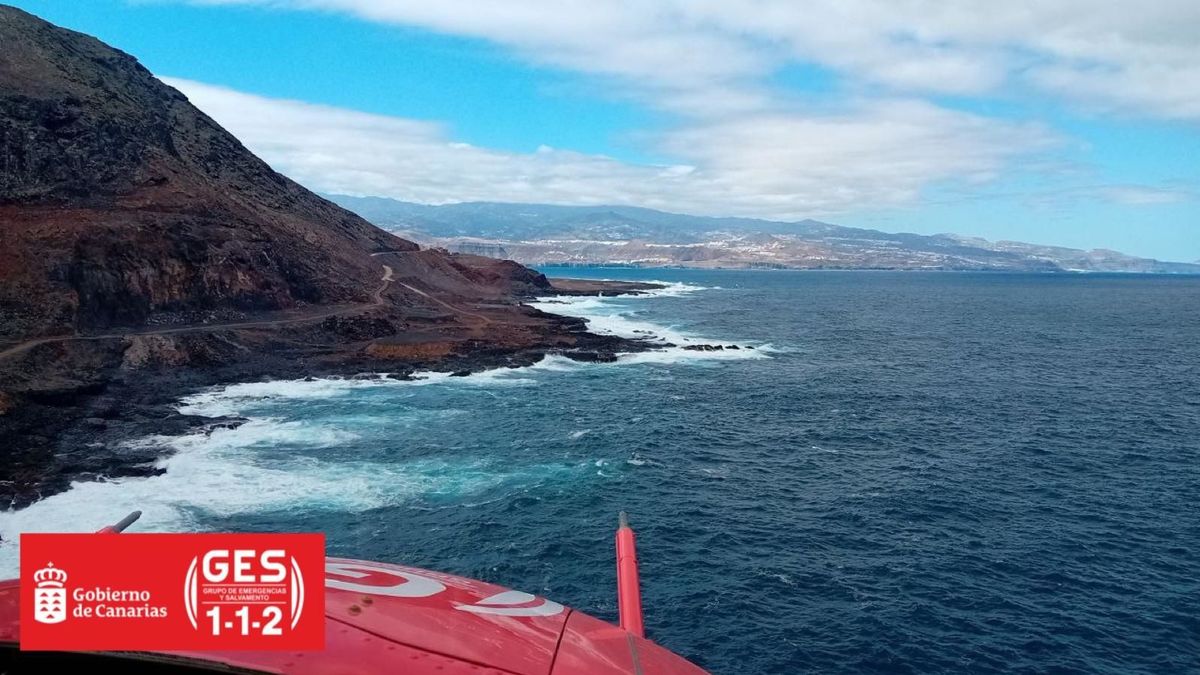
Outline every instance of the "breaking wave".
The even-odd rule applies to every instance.
[[[161,475],[73,483],[69,489],[19,510],[0,512],[0,576],[17,571],[19,532],[92,531],[137,509],[144,512],[139,531],[195,531],[216,520],[250,514],[322,511],[358,512],[420,500],[449,500],[457,504],[495,497],[490,491],[521,491],[589,476],[612,476],[609,460],[592,457],[563,457],[561,461],[525,463],[485,452],[446,452],[433,456],[411,453],[394,434],[413,425],[426,425],[438,418],[467,412],[417,394],[417,388],[436,387],[431,392],[468,392],[481,388],[535,386],[540,375],[614,367],[610,364],[581,363],[554,354],[527,368],[489,370],[461,378],[438,372],[419,373],[411,380],[395,380],[380,372],[347,379],[304,379],[230,384],[210,388],[180,399],[181,413],[215,418],[241,417],[239,425],[218,424],[178,436],[152,436],[129,444],[163,448],[171,453],[157,462]],[[545,310],[585,318],[593,331],[676,345],[654,351],[620,355],[616,364],[665,363],[766,357],[769,347],[711,352],[683,350],[682,346],[715,342],[639,318],[636,304],[641,298],[676,297],[705,289],[684,284],[664,284],[664,288],[636,297],[585,297],[539,303]],[[381,445],[396,446],[394,456],[361,458],[356,450]],[[578,442],[593,431],[589,427],[569,434],[568,441]],[[390,429],[391,437],[376,437],[380,429]],[[643,465],[636,457],[628,465]]]
[[[719,290],[719,287],[708,287],[676,282],[651,281],[663,287],[635,296],[593,296],[540,298],[533,306],[545,311],[585,319],[591,332],[641,340],[664,346],[652,351],[624,354],[618,357],[618,363],[643,363],[666,364],[696,361],[754,359],[768,358],[774,348],[769,344],[757,344],[698,336],[674,326],[664,326],[643,319],[637,304],[641,299],[661,297],[679,297],[706,290]],[[700,351],[684,348],[689,346],[714,345],[726,346],[736,344],[739,349],[724,349],[716,351]]]
[[[331,378],[315,378],[243,383],[218,386],[183,398],[179,409],[181,413],[212,417],[242,415],[248,407],[280,400],[304,401],[334,399],[372,390],[385,391],[421,386],[450,384],[470,386],[524,386],[536,384],[532,379],[514,376],[515,372],[523,369],[496,369],[471,374],[465,377],[455,377],[445,372],[424,372],[414,375],[413,379],[399,380],[390,378],[388,373],[373,373],[357,379]]]
[[[339,454],[326,459],[310,453],[356,441],[356,433],[323,424],[266,417],[251,419],[234,428],[217,428],[174,437],[152,437],[136,442],[171,448],[175,453],[157,462],[162,475],[73,483],[70,489],[15,511],[0,512],[0,532],[5,536],[0,548],[0,575],[16,574],[18,559],[16,536],[18,532],[73,532],[95,530],[137,509],[144,512],[138,531],[202,531],[205,520],[257,513],[326,510],[359,512],[415,500],[462,499],[496,489],[526,490],[546,483],[559,483],[594,472],[587,461],[513,465],[486,457],[427,457],[389,461],[354,461]]]

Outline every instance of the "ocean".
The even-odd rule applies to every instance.
[[[1200,278],[1120,275],[558,269],[548,274],[664,281],[668,288],[647,296],[546,301],[541,308],[586,317],[597,330],[670,341],[740,346],[713,353],[673,349],[626,356],[614,364],[580,364],[555,356],[529,368],[419,380],[323,380],[239,384],[198,392],[180,402],[187,412],[248,417],[239,428],[138,441],[173,446],[162,476],[81,484],[21,511],[0,512],[0,532],[93,529],[138,508],[145,512],[137,531],[226,530],[325,531],[330,554],[391,561],[457,573],[544,595],[611,621],[616,617],[613,536],[618,511],[626,510],[637,532],[648,636],[717,673],[933,673],[968,672],[1143,673],[1200,672]],[[15,570],[15,549],[0,545],[2,571]]]

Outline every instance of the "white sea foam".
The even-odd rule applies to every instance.
[[[513,376],[514,369],[501,369],[455,378],[446,373],[422,373],[409,382],[386,378],[286,380],[218,386],[181,399],[181,412],[210,417],[256,413],[236,427],[202,430],[179,436],[151,436],[130,445],[169,447],[174,453],[156,462],[165,472],[157,476],[76,482],[67,490],[15,511],[0,511],[0,578],[17,572],[19,532],[74,532],[95,530],[137,509],[144,512],[138,531],[192,531],[200,528],[204,519],[262,512],[323,509],[339,511],[358,511],[405,502],[417,497],[439,495],[468,496],[507,482],[528,485],[572,467],[539,464],[509,471],[477,459],[447,460],[425,459],[394,463],[335,460],[325,461],[299,453],[282,458],[261,456],[261,451],[274,448],[311,449],[341,446],[359,437],[335,424],[283,419],[262,411],[284,413],[286,405],[309,400],[326,400],[373,388],[397,389],[435,385],[495,386],[533,383],[531,379]],[[439,414],[462,412],[440,410],[428,412]]]
[[[72,483],[71,488],[18,511],[0,511],[0,577],[17,571],[17,536],[20,532],[93,530],[138,509],[145,512],[138,531],[186,531],[199,529],[207,518],[264,512],[320,509],[358,511],[400,503],[422,496],[440,495],[469,496],[509,482],[526,487],[583,468],[605,477],[606,460],[577,466],[538,465],[509,470],[479,459],[426,459],[392,463],[318,459],[302,452],[282,457],[261,453],[270,448],[318,449],[353,442],[357,436],[327,419],[324,423],[280,418],[287,403],[334,399],[373,389],[396,392],[380,400],[393,402],[406,388],[430,386],[527,386],[538,382],[530,375],[610,366],[580,363],[554,354],[527,368],[491,370],[458,378],[446,373],[420,373],[411,381],[394,380],[381,373],[368,378],[289,380],[234,384],[212,388],[181,399],[180,412],[204,416],[250,416],[242,425],[169,437],[144,438],[139,444],[168,446],[175,452],[157,463],[166,472],[158,476]],[[544,310],[586,318],[591,330],[633,338],[651,338],[677,346],[620,356],[617,365],[767,357],[771,347],[710,352],[683,350],[684,345],[717,342],[642,320],[633,305],[642,297],[674,297],[706,289],[679,283],[666,283],[663,288],[635,298],[583,297],[539,304]],[[639,467],[646,461],[634,456],[626,462]],[[575,440],[591,431],[584,429],[570,435]]]
[[[617,362],[628,364],[642,363],[667,364],[696,361],[755,359],[768,358],[773,349],[770,345],[752,345],[740,340],[716,339],[695,335],[673,326],[664,326],[644,320],[641,316],[644,312],[636,306],[640,299],[660,297],[678,297],[705,290],[716,290],[720,287],[706,287],[674,282],[653,281],[663,287],[637,296],[592,296],[543,298],[532,304],[545,311],[586,319],[589,331],[634,339],[644,339],[652,344],[673,345],[650,351],[620,355]],[[708,344],[739,345],[737,350],[700,351],[683,348]]]
[[[646,466],[656,466],[658,467],[665,466],[663,463],[650,459],[645,458],[636,454],[626,460],[626,464],[639,467]]]
[[[589,364],[576,361],[561,355],[552,355],[547,356],[540,361],[530,366],[518,370],[534,372],[542,371],[547,372],[570,372],[578,370]]]
[[[531,366],[514,369],[495,369],[474,373],[466,377],[455,377],[445,372],[424,372],[416,374],[414,380],[397,380],[388,378],[386,373],[374,373],[370,378],[287,380],[233,384],[211,389],[183,398],[180,412],[206,416],[238,415],[243,410],[257,404],[286,400],[320,400],[349,395],[365,389],[441,385],[488,386],[528,386],[537,384],[536,379],[520,376],[524,372],[568,372],[591,366],[559,355],[551,355]],[[619,355],[618,363],[648,363],[663,364],[703,360],[731,360],[766,357],[776,350],[769,344],[756,345],[752,350],[745,341],[738,341],[739,350],[699,351],[683,349],[687,345],[730,344],[735,342],[700,337],[669,326],[662,326],[638,318],[640,311],[624,304],[644,298],[681,296],[700,291],[720,289],[673,282],[655,282],[664,288],[648,291],[641,296],[546,298],[533,304],[546,311],[584,318],[593,332],[675,345],[652,351]]]
[[[169,445],[177,451],[157,464],[167,472],[157,476],[74,483],[70,489],[20,510],[0,512],[0,578],[17,571],[17,535],[21,532],[74,532],[95,530],[137,509],[144,512],[137,531],[190,531],[201,529],[204,519],[262,512],[324,510],[359,511],[402,503],[420,497],[446,495],[466,497],[510,482],[524,487],[547,480],[561,480],[561,474],[585,470],[586,465],[532,465],[509,470],[482,459],[423,459],[393,463],[317,459],[307,455],[265,459],[255,455],[254,448],[336,446],[353,439],[354,435],[342,430],[301,422],[266,418],[251,420],[232,430],[223,428],[176,437],[160,437],[144,440]]]
[[[325,400],[348,395],[368,389],[396,389],[434,385],[501,386],[524,386],[536,384],[536,380],[513,376],[518,369],[495,369],[476,373],[463,377],[455,377],[445,372],[423,372],[415,374],[412,380],[398,380],[389,378],[386,373],[375,374],[369,379],[318,378],[242,383],[214,387],[183,398],[179,410],[185,414],[213,417],[241,415],[248,408],[284,401],[313,400]]]

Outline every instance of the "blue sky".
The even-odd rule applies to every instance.
[[[1200,40],[1200,11],[1192,1],[1100,10],[1083,0],[930,8],[919,2],[852,1],[799,3],[765,0],[742,3],[657,0],[639,2],[516,0],[506,3],[398,0],[88,0],[17,0],[15,4],[58,24],[91,34],[136,56],[280,170],[314,189],[438,203],[473,200],[632,204],[703,215],[742,215],[786,220],[807,217],[892,231],[943,232],[1121,251],[1173,260],[1200,260]]]

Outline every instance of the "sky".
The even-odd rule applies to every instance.
[[[439,0],[5,0],[60,25],[91,34],[135,56],[278,170],[319,192],[382,196],[426,203],[484,201],[634,205],[692,214],[794,220],[814,218],[845,225],[930,234],[942,232],[1086,248],[1107,248],[1167,260],[1200,261],[1200,1],[1101,2],[1090,0],[960,0],[509,0],[498,2]]]

